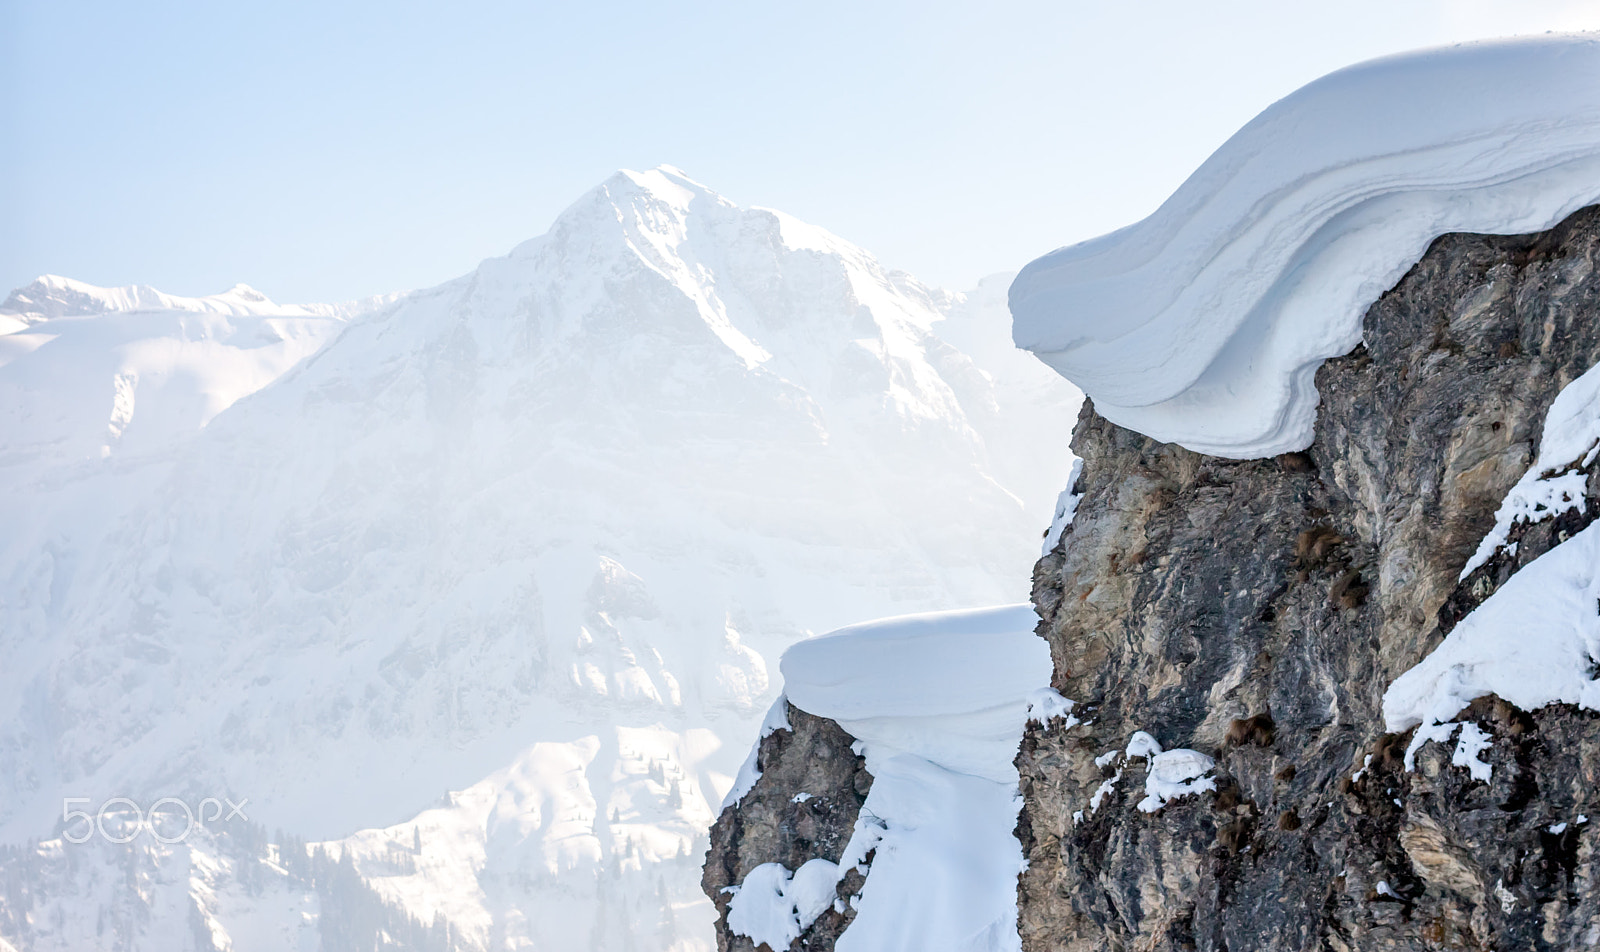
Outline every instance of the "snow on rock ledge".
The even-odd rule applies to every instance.
[[[1020,804],[1014,760],[1028,714],[1029,701],[1051,677],[1048,645],[1033,633],[1038,620],[1030,604],[907,616],[853,626],[793,645],[781,662],[789,703],[811,714],[835,720],[860,742],[873,783],[838,866],[814,859],[792,875],[776,863],[754,869],[736,888],[728,925],[735,931],[780,948],[807,927],[833,884],[816,882],[825,873],[836,879],[873,855],[865,883],[855,900],[856,917],[834,946],[838,952],[938,952],[1010,952],[1017,949],[1015,876],[1023,861],[1013,830]]]
[[[1313,376],[1324,359],[1347,352],[1361,340],[1363,312],[1416,262],[1434,238],[1448,232],[1521,233],[1545,229],[1600,197],[1600,41],[1588,35],[1548,36],[1450,47],[1374,60],[1326,76],[1273,105],[1226,142],[1149,218],[1100,238],[1055,251],[1026,266],[1010,288],[1015,340],[1085,391],[1105,418],[1150,436],[1218,456],[1255,459],[1310,445],[1318,400]]]
[[[1170,800],[1216,790],[1215,780],[1205,776],[1215,768],[1215,761],[1207,755],[1191,749],[1164,750],[1151,734],[1138,730],[1132,736],[1124,754],[1129,759],[1140,757],[1147,759],[1146,796],[1136,806],[1141,812],[1150,813],[1160,811]]]
[[[1407,753],[1407,768],[1416,749],[1429,740],[1446,741],[1457,726],[1449,721],[1475,699],[1492,693],[1527,711],[1562,701],[1600,712],[1600,681],[1595,675],[1600,656],[1600,524],[1594,522],[1523,567],[1460,622],[1431,654],[1397,678],[1384,695],[1383,712],[1389,732],[1420,728]],[[1496,513],[1497,521],[1460,577],[1464,578],[1505,542],[1511,521],[1545,519],[1564,507],[1585,507],[1587,475],[1566,470],[1591,463],[1600,449],[1600,366],[1595,366],[1566,386],[1549,407],[1541,437],[1538,457]],[[1464,732],[1456,763],[1469,766],[1476,761],[1473,735]]]
[[[1571,509],[1583,509],[1587,478],[1581,470],[1589,466],[1600,452],[1600,365],[1595,366],[1563,389],[1547,411],[1537,459],[1508,495],[1496,513],[1496,524],[1457,577],[1463,580],[1507,545],[1511,526],[1517,522],[1537,522]]]
[[[1383,710],[1388,731],[1399,732],[1420,725],[1448,722],[1473,700],[1492,693],[1527,711],[1564,701],[1600,712],[1600,682],[1591,673],[1600,658],[1600,571],[1600,523],[1595,523],[1524,567],[1460,623],[1428,657],[1398,678],[1384,695]]]

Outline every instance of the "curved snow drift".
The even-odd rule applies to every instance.
[[[1214,455],[1250,459],[1303,448],[1311,443],[1317,398],[1313,373],[1324,359],[1348,352],[1361,340],[1363,312],[1417,261],[1435,237],[1449,232],[1520,233],[1546,229],[1600,196],[1600,40],[1587,35],[1552,35],[1458,46],[1379,59],[1330,74],[1276,103],[1228,140],[1149,218],[1113,233],[1053,252],[1026,266],[1009,290],[1015,340],[1085,391],[1106,418],[1155,438]]]
[[[802,710],[838,721],[847,732],[867,743],[907,752],[951,770],[1010,785],[1017,781],[1013,763],[1026,719],[1028,696],[1049,683],[1051,668],[1048,646],[1034,631],[1039,619],[1030,603],[1006,606],[908,615],[856,624],[789,646],[780,663],[787,699]]]

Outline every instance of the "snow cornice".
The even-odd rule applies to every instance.
[[[1600,42],[1592,35],[1549,35],[1455,46],[1383,58],[1332,73],[1274,104],[1225,143],[1151,217],[1111,234],[1050,253],[1025,267],[1009,290],[1015,340],[1085,391],[1105,418],[1150,436],[1218,456],[1251,459],[1303,448],[1312,441],[1317,401],[1313,375],[1322,362],[1360,343],[1364,311],[1420,258],[1434,238],[1452,232],[1511,234],[1544,230],[1600,196]]]

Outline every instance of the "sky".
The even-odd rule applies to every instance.
[[[545,231],[558,213],[616,169],[675,165],[737,203],[777,208],[835,232],[927,282],[959,290],[1053,249],[1130,223],[1149,213],[1228,136],[1268,104],[1328,71],[1377,55],[1491,36],[1600,28],[1600,0],[1342,0],[1338,3],[1154,0],[1139,2],[777,2],[300,2],[0,0],[0,294],[49,272],[104,285],[145,283],[175,294],[215,293],[242,281],[281,301],[330,301],[438,284]]]

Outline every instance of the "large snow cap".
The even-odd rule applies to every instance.
[[[1015,339],[1091,396],[1099,413],[1116,423],[1201,452],[1235,458],[1268,456],[1310,445],[1317,402],[1313,373],[1324,359],[1348,352],[1361,340],[1363,312],[1419,259],[1433,238],[1449,232],[1521,233],[1545,229],[1600,197],[1600,39],[1586,35],[1552,35],[1423,51],[1371,61],[1326,76],[1270,107],[1226,142],[1153,215],[1125,229],[1045,255],[1024,268],[1009,290]]]

